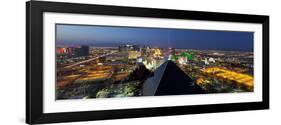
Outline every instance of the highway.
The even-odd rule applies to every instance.
[[[63,68],[71,68],[75,66],[83,64],[89,62],[93,61],[102,57],[104,57],[115,53],[117,52],[114,52],[106,54],[96,57],[86,60],[82,60],[84,61],[77,62],[73,64],[69,65]]]

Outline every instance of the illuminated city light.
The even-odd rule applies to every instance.
[[[247,89],[252,90],[253,90],[253,77],[249,75],[245,74],[238,73],[233,71],[228,70],[216,67],[210,67],[212,68],[208,68],[201,70],[204,72],[215,76],[221,78],[228,80],[234,81],[237,85],[241,86],[245,86]]]
[[[62,79],[58,80],[56,86],[60,88],[65,86],[69,84],[81,76],[82,75],[70,75],[62,77]]]
[[[128,55],[128,59],[136,59],[141,56],[141,52],[137,51],[129,51]]]
[[[162,54],[161,50],[157,48],[158,49],[151,49],[154,51],[153,56],[155,58],[163,58],[162,55]]]
[[[155,28],[152,30],[145,28],[144,32],[137,32],[139,27],[114,27],[109,29],[113,31],[116,30],[116,35],[101,29],[106,29],[110,27],[97,26],[101,28],[95,28],[95,26],[87,26],[86,40],[80,35],[77,39],[70,38],[66,35],[57,34],[61,39],[56,39],[56,46],[55,50],[56,54],[56,99],[106,98],[136,96],[146,96],[145,92],[151,91],[152,92],[161,89],[166,89],[162,95],[171,95],[170,93],[177,95],[185,94],[220,93],[253,92],[254,84],[253,74],[254,70],[253,64],[254,58],[254,52],[250,49],[243,50],[244,44],[247,49],[253,46],[246,47],[245,40],[241,41],[237,39],[242,34],[252,37],[252,33],[243,33],[235,35],[238,32],[210,31],[206,32],[191,30],[184,32],[188,29],[175,29]],[[231,33],[230,37],[206,36],[196,36],[196,34],[208,33],[215,34],[223,32],[227,34]],[[83,29],[77,30],[61,30],[62,32],[72,31],[72,36],[77,36],[76,32]],[[186,37],[185,33],[189,33],[194,31],[193,37]],[[96,39],[100,34],[104,34],[103,39]],[[197,86],[198,90],[188,89],[193,86]],[[98,34],[92,35],[98,32],[88,32],[91,30],[99,30]],[[232,46],[235,42],[239,47]],[[123,33],[122,28],[128,29]],[[166,32],[159,32],[159,34],[154,31],[162,31]],[[126,32],[131,29],[134,32]],[[61,31],[58,27],[57,33]],[[149,30],[154,32],[148,34]],[[226,42],[215,42],[218,40]],[[146,94],[150,96],[156,94]],[[168,31],[169,35],[165,33]]]

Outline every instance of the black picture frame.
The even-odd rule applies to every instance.
[[[68,3],[56,2],[28,1],[26,4],[26,123],[31,124],[47,123],[68,122],[81,121],[110,119],[131,118],[142,117],[163,116],[172,115],[195,114],[202,113],[225,112],[250,110],[269,109],[269,16],[259,15],[235,14],[210,12],[188,11],[179,10],[157,9],[148,8],[126,7],[116,6],[94,5],[86,4]],[[262,24],[262,49],[263,53],[262,55],[263,59],[262,66],[263,71],[262,92],[262,102],[248,102],[224,104],[192,105],[194,106],[179,106],[163,107],[151,108],[129,109],[115,110],[93,111],[72,112],[62,113],[43,113],[43,72],[44,74],[43,65],[43,12],[55,12],[66,13],[87,14],[109,15],[122,16],[144,17],[153,18],[178,19],[186,19],[210,21],[237,22]]]

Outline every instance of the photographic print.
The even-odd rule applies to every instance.
[[[69,24],[55,24],[56,64],[56,79],[55,88],[56,100],[77,99],[111,98],[149,96],[187,95],[198,94],[233,93],[253,92],[254,88],[254,73],[253,32],[247,32],[215,30],[184,29],[153,27],[134,27],[112,26]]]
[[[238,111],[269,109],[269,15],[258,15],[216,12],[209,12],[186,10],[179,10],[117,6],[41,1],[27,1],[26,6],[26,123],[31,124],[68,122],[81,121],[147,117],[192,114]]]

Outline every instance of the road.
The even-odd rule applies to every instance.
[[[118,52],[114,52],[106,54],[96,57],[86,60],[85,60],[78,62],[75,63],[65,67],[63,68],[71,68],[75,66],[83,64],[89,62],[93,61],[102,57],[104,57]]]

